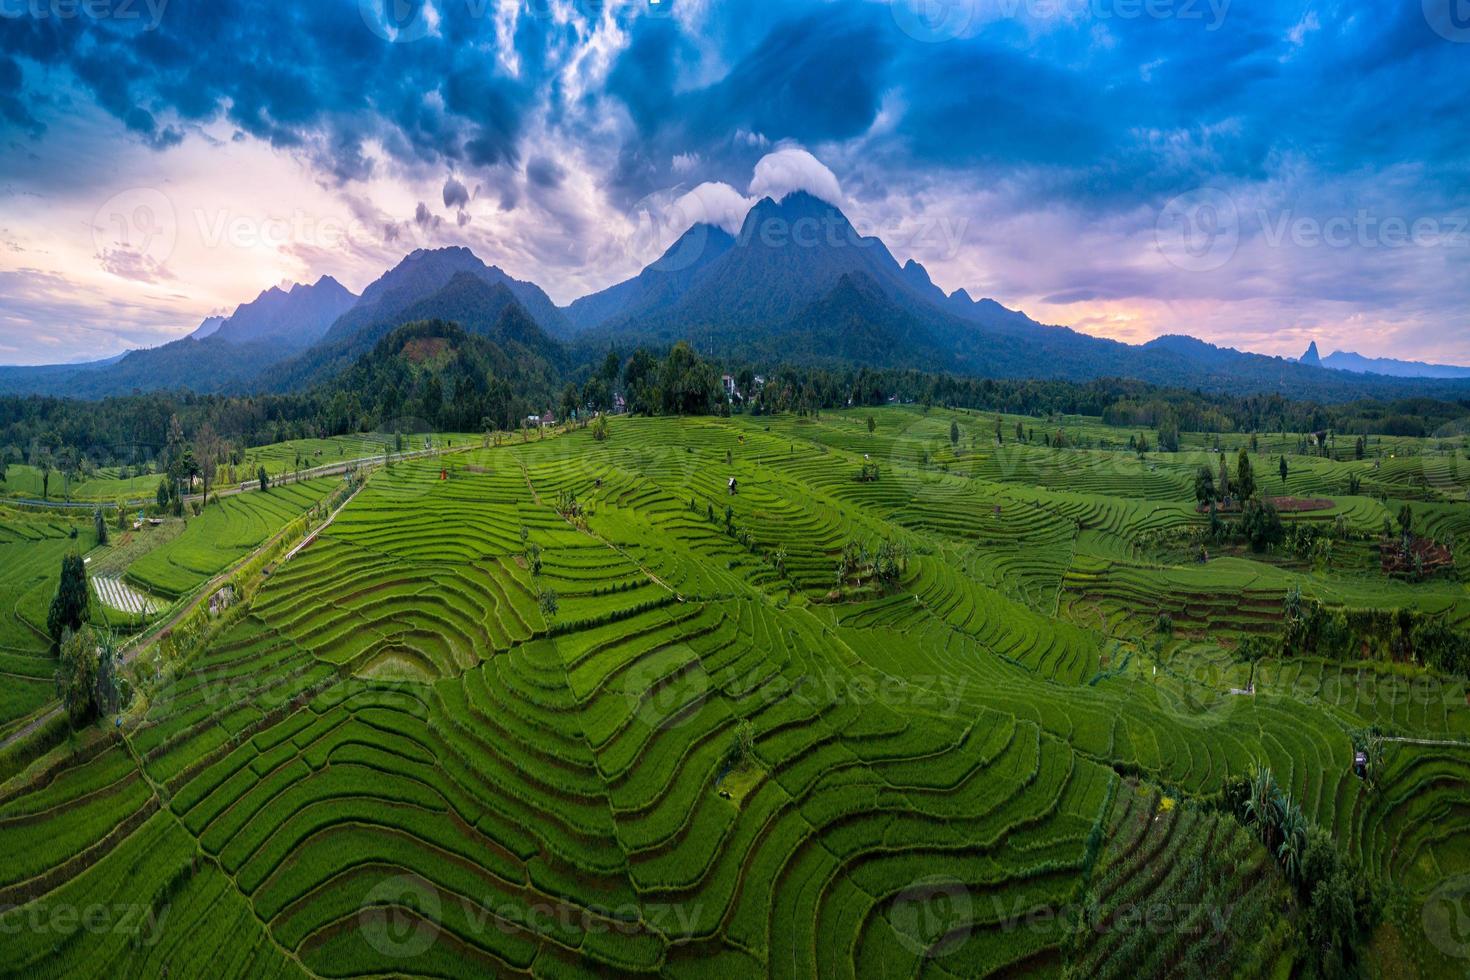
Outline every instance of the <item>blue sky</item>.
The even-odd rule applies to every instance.
[[[325,0],[291,5],[247,0],[0,0],[0,363],[46,363],[101,355],[172,339],[273,284],[332,274],[357,291],[413,247],[463,244],[564,302],[633,274],[694,216],[731,223],[756,195],[786,186],[822,186],[861,228],[881,235],[899,258],[923,261],[941,286],[993,297],[1043,320],[1135,342],[1176,331],[1247,349],[1294,355],[1307,346],[1470,364],[1470,0],[1374,2],[1199,0],[662,0]]]

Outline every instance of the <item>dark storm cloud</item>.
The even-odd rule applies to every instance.
[[[447,178],[443,189],[442,196],[444,206],[448,208],[462,208],[467,205],[470,199],[469,193],[464,184],[452,176]]]
[[[149,145],[162,150],[181,141],[184,126],[225,119],[247,135],[303,154],[336,179],[363,177],[371,171],[363,146],[370,140],[380,141],[393,159],[406,165],[463,162],[477,165],[517,160],[524,112],[531,96],[519,82],[496,73],[494,62],[462,41],[475,37],[493,42],[493,25],[476,4],[441,4],[441,33],[408,43],[392,43],[370,29],[356,1],[295,4],[215,0],[208,3],[169,3],[152,31],[133,21],[23,16],[0,18],[0,44],[10,57],[0,62],[0,80],[14,77],[14,58],[46,68],[67,68],[93,99]],[[18,98],[0,98],[0,113],[13,122],[28,126],[22,107],[37,92],[29,88]],[[421,15],[422,4],[412,4],[407,22]]]
[[[530,159],[527,165],[526,172],[527,179],[535,186],[546,189],[554,189],[560,186],[565,177],[565,170],[553,160],[543,156],[538,156]]]
[[[1450,220],[1470,202],[1469,47],[1434,31],[1420,1],[1300,0],[1269,4],[1230,0],[952,0],[967,17],[953,39],[927,43],[904,12],[925,0],[714,0],[652,15],[644,0],[557,1],[533,0],[507,21],[492,0],[368,0],[282,4],[256,0],[170,0],[151,29],[147,14],[133,21],[0,16],[0,129],[15,154],[79,105],[101,107],[134,139],[161,152],[196,137],[262,141],[307,162],[326,183],[398,176],[418,185],[406,200],[432,199],[444,174],[442,214],[379,216],[387,238],[469,221],[472,204],[552,219],[520,232],[519,252],[566,264],[609,230],[592,211],[624,212],[642,197],[700,181],[725,181],[744,191],[756,162],[778,146],[804,145],[834,169],[852,201],[875,208],[923,200],[930,213],[971,217],[979,239],[969,270],[989,269],[998,291],[1067,307],[1110,301],[1220,298],[1225,289],[1278,299],[1290,293],[1398,310],[1429,280],[1448,323],[1465,324],[1467,250],[1307,250],[1273,246],[1248,272],[1214,281],[1159,274],[1139,252],[1169,199],[1198,188],[1222,188],[1239,204],[1243,270],[1266,225],[1285,216],[1325,221],[1369,206],[1377,216]],[[62,195],[81,178],[58,169],[36,181]],[[122,254],[106,260],[121,274],[149,275]],[[987,221],[1008,230],[986,239]]]

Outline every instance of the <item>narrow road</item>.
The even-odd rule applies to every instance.
[[[115,507],[115,501],[98,499],[78,501],[42,500],[31,498],[0,497],[0,504],[25,507],[91,510],[101,507],[105,509]],[[299,478],[303,480],[342,474],[353,467],[383,461],[382,454],[331,463],[299,471]],[[458,452],[477,447],[468,443],[465,447],[442,447],[394,454],[394,460],[410,460],[438,454]],[[217,498],[237,495],[244,492],[259,491],[258,481],[243,481],[226,489],[211,488],[211,496]],[[127,507],[144,506],[155,502],[155,498],[149,497],[123,501]],[[202,499],[202,493],[184,495],[184,502],[194,502]],[[297,475],[297,471],[289,471],[272,478],[272,483],[284,477]]]
[[[264,543],[198,588],[194,599],[181,602],[166,620],[152,624],[148,629],[125,642],[119,650],[121,664],[129,664],[160,636],[190,614],[232,578],[237,571],[261,552],[278,541],[287,532],[284,528]],[[26,738],[61,712],[60,704],[55,704],[0,742],[0,751]],[[338,515],[365,485],[365,480],[336,507],[326,520],[303,539],[278,564],[288,561],[315,539],[318,534],[333,522]]]
[[[160,635],[175,625],[222,586],[244,565],[280,539],[287,531],[283,529],[199,588],[195,598],[181,602],[166,620],[152,625],[146,630],[124,643],[120,651],[122,664],[130,663]],[[26,738],[51,719],[60,714],[60,705],[56,704],[38,715],[22,727],[0,741],[1,750]],[[366,479],[337,506],[324,522],[311,532],[279,561],[278,565],[290,560],[316,538],[341,512],[366,484]],[[381,460],[381,455],[329,464],[303,473],[303,478],[343,473],[349,467]],[[480,447],[471,442],[459,447],[444,447],[394,455],[395,459],[402,460],[471,451]],[[239,487],[229,491],[221,491],[218,495],[223,496],[241,492]],[[77,504],[93,508],[95,504]]]

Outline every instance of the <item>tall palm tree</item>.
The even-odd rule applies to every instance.
[[[1245,805],[1245,816],[1248,823],[1256,825],[1258,837],[1270,850],[1276,829],[1280,822],[1280,805],[1281,795],[1269,768],[1263,767],[1256,770],[1252,777],[1249,795]]]
[[[1300,861],[1306,848],[1307,832],[1307,822],[1299,805],[1285,799],[1280,822],[1281,841],[1276,852],[1277,858],[1288,878],[1293,881],[1297,880],[1300,870]]]

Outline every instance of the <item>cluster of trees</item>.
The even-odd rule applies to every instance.
[[[81,727],[96,717],[115,711],[120,699],[117,643],[111,631],[98,631],[87,625],[90,598],[85,565],[79,553],[70,552],[63,557],[57,591],[48,610],[47,629],[57,661],[54,675],[57,693],[73,727]]]
[[[850,541],[845,545],[837,566],[837,587],[841,588],[849,583],[855,583],[860,588],[865,580],[878,583],[884,590],[896,587],[907,569],[911,551],[905,542],[886,539],[871,549],[866,542]]]
[[[615,351],[599,352],[580,364],[557,364],[509,339],[496,343],[441,320],[401,326],[336,378],[299,393],[247,396],[155,392],[88,402],[33,396],[0,396],[0,480],[7,462],[26,462],[41,469],[48,494],[53,471],[70,480],[92,468],[114,465],[159,472],[175,419],[191,443],[207,427],[237,465],[240,447],[379,430],[408,417],[440,430],[478,431],[487,418],[495,428],[514,429],[520,419],[554,405],[560,390],[564,409],[605,411],[621,389],[631,411],[647,414],[710,414],[731,408],[720,383],[721,368],[732,373],[743,396],[734,407],[761,413],[878,405],[893,401],[986,410],[1041,417],[1056,414],[1100,415],[1108,423],[1157,431],[1159,448],[1176,447],[1179,431],[1333,431],[1346,434],[1424,435],[1465,416],[1470,403],[1418,398],[1389,403],[1364,401],[1330,407],[1271,394],[1236,397],[1119,379],[1087,381],[984,379],[908,370],[811,367],[749,362],[718,365],[681,341],[667,350],[639,348],[625,358]],[[215,475],[196,447],[205,478]],[[769,380],[757,391],[757,371]],[[1360,437],[1354,452],[1367,451]]]
[[[1307,950],[1310,974],[1329,978],[1354,976],[1360,965],[1361,945],[1378,922],[1382,907],[1370,881],[1355,866],[1343,858],[1328,831],[1309,822],[1298,803],[1278,785],[1269,768],[1258,768],[1248,775],[1229,778],[1221,794],[1222,805],[1259,840],[1276,861],[1289,884],[1295,889],[1302,914],[1300,924]]]
[[[1385,609],[1353,609],[1331,608],[1303,595],[1299,588],[1293,588],[1286,596],[1283,607],[1283,630],[1276,644],[1284,656],[1310,656],[1339,661],[1367,659],[1418,663],[1455,676],[1470,678],[1470,635],[1453,628],[1442,619],[1407,608]]]
[[[488,423],[502,430],[513,430],[525,416],[549,405],[556,380],[543,360],[510,356],[505,349],[450,322],[431,320],[405,325],[393,331],[338,378],[318,389],[322,405],[311,426],[326,436],[395,428],[406,418],[438,431],[478,431]]]
[[[1196,475],[1194,493],[1200,506],[1209,508],[1210,522],[1206,535],[1208,540],[1216,542],[1242,541],[1248,543],[1254,552],[1262,553],[1282,543],[1286,534],[1284,525],[1274,504],[1260,494],[1248,451],[1243,446],[1238,453],[1235,472],[1232,476],[1225,454],[1220,457],[1218,475],[1208,466],[1202,466]],[[1240,516],[1237,520],[1227,521],[1221,518],[1217,506],[1238,507]]]

